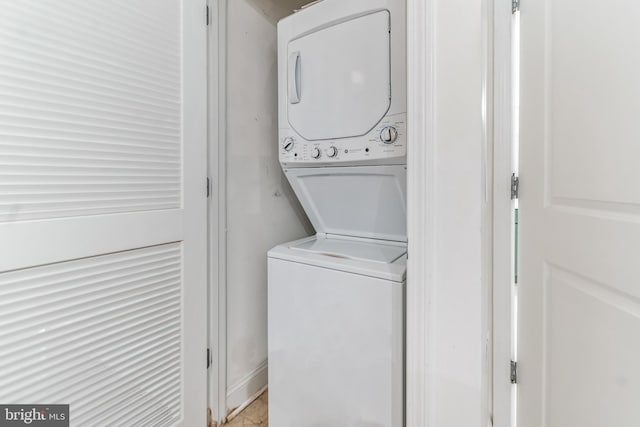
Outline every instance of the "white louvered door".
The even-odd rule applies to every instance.
[[[206,43],[205,0],[0,0],[0,403],[70,404],[71,426],[197,426],[206,423]]]

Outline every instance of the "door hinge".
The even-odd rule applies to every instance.
[[[520,10],[520,0],[512,0],[512,14],[514,14]]]
[[[207,364],[206,366],[208,370],[211,367],[212,363],[212,353],[209,347],[206,351]]]
[[[513,361],[510,361],[510,380],[511,384],[516,384],[517,382],[517,362]]]
[[[519,178],[514,172],[511,177],[511,186],[510,184],[511,192],[511,199],[514,200],[519,198]]]
[[[211,195],[211,180],[208,176],[206,179],[206,196],[208,199]]]
[[[209,26],[210,24],[210,10],[209,5],[206,5],[206,25]]]

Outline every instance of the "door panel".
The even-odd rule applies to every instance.
[[[632,2],[581,2],[574,0],[546,0],[539,2],[523,2],[521,13],[521,136],[520,159],[521,193],[519,203],[520,251],[518,349],[518,425],[525,427],[605,426],[630,427],[640,423],[637,397],[640,393],[640,369],[634,361],[640,359],[640,265],[636,260],[640,245],[640,191],[635,183],[640,182],[640,170],[634,164],[640,156],[640,130],[637,126],[637,112],[640,108],[640,51],[632,47],[632,41],[637,39],[637,23],[640,19],[640,6]]]
[[[182,252],[180,242],[160,246],[31,268],[0,274],[0,354],[1,402],[63,402],[71,404],[71,420],[74,425],[124,425],[151,426],[172,425],[182,417],[181,331],[183,311],[181,292]]]
[[[147,19],[140,0],[119,13],[96,2],[41,2],[7,2],[3,4],[0,85],[0,195],[0,218],[2,222],[177,208],[181,205],[181,63],[179,1],[166,1],[166,15],[160,17],[161,22]],[[83,20],[94,6],[106,13],[111,25],[94,26],[95,19]],[[154,45],[163,39],[162,53]],[[147,35],[148,39],[136,40],[139,35]]]
[[[555,266],[548,266],[545,272],[544,284],[546,316],[544,335],[547,350],[545,379],[548,383],[544,402],[547,414],[547,426],[636,426],[640,417],[640,407],[637,403],[637,398],[640,394],[640,370],[635,362],[640,352],[640,346],[634,342],[639,336],[640,324],[640,304],[627,296],[618,294],[611,286],[593,281]]]
[[[290,42],[288,46],[288,117],[290,125],[306,140],[318,140],[360,136],[366,134],[384,117],[390,106],[390,16],[388,11],[381,11],[324,28]]]
[[[206,423],[206,109],[206,47],[205,2],[197,0],[67,0],[0,0],[0,245],[0,400],[4,403],[70,403],[72,426],[109,425],[197,425]]]

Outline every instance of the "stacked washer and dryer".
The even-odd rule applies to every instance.
[[[269,424],[274,427],[402,427],[404,423],[404,304],[406,269],[406,73],[405,0],[324,0],[278,22],[279,120],[279,158],[284,172],[316,231],[317,235],[278,246],[268,252],[268,296]]]

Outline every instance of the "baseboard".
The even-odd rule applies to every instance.
[[[227,393],[227,419],[233,414],[238,412],[249,404],[263,392],[267,385],[268,381],[268,365],[266,360],[252,371],[239,380],[237,383],[229,387]]]

